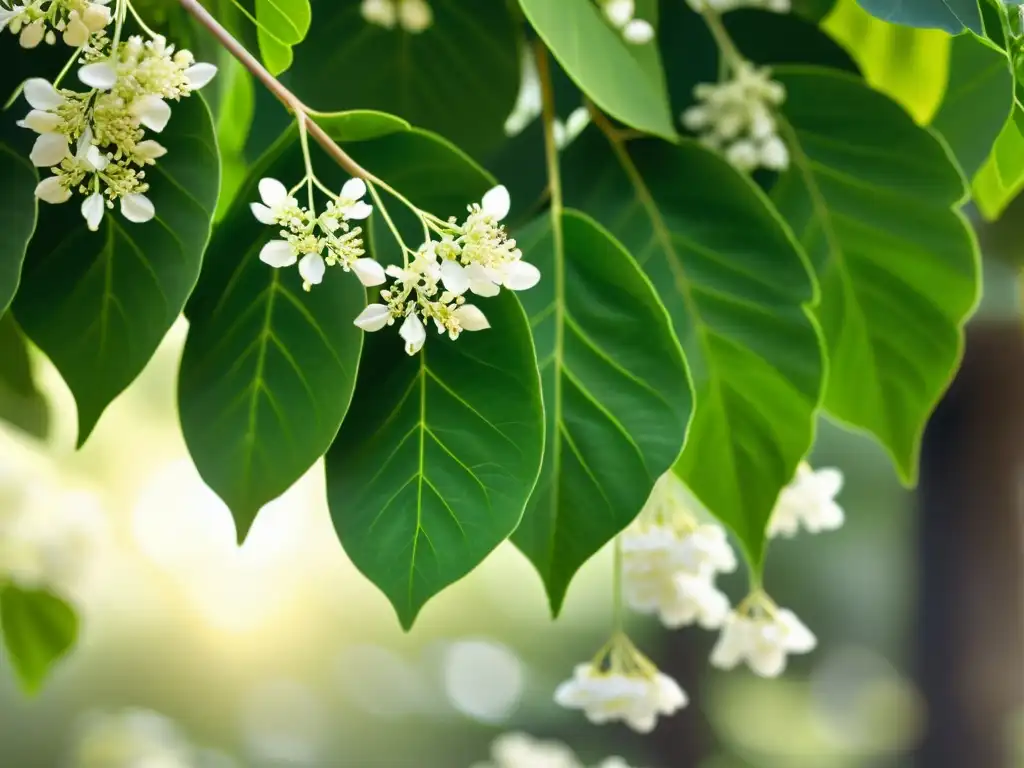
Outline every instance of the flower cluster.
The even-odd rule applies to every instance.
[[[6,28],[19,37],[19,44],[24,48],[33,49],[43,42],[53,45],[59,32],[64,43],[75,48],[82,48],[95,36],[99,36],[112,21],[112,14],[109,6],[110,0],[18,0],[0,0],[0,33]]]
[[[720,14],[740,8],[754,8],[777,13],[788,13],[791,9],[791,0],[686,0],[691,8],[698,13],[709,11]]]
[[[726,158],[733,166],[745,172],[761,167],[777,170],[788,168],[789,154],[786,146],[779,136],[774,110],[784,102],[786,94],[783,85],[771,79],[769,68],[756,68],[748,62],[740,62],[735,69],[733,79],[718,84],[702,83],[695,87],[694,94],[699,103],[687,109],[682,116],[682,122],[690,130],[700,134],[702,143],[713,149],[723,151]]]
[[[631,44],[640,45],[648,43],[654,38],[655,30],[649,21],[635,18],[635,0],[599,0],[604,15],[613,26],[620,31],[625,41]]]
[[[532,288],[539,280],[540,274],[536,267],[522,260],[522,253],[500,223],[510,211],[510,200],[506,187],[498,186],[486,193],[481,203],[469,206],[467,219],[460,223],[453,217],[447,222],[433,223],[441,239],[425,242],[404,266],[390,265],[385,272],[394,282],[380,293],[383,303],[371,303],[353,322],[364,331],[374,332],[403,319],[399,332],[409,356],[419,352],[426,340],[426,321],[433,321],[439,334],[447,333],[452,340],[457,339],[462,331],[478,331],[491,327],[482,311],[464,299],[467,292],[483,297],[494,297],[503,288],[517,291]]]
[[[842,526],[845,513],[835,500],[842,487],[843,476],[840,470],[833,468],[812,469],[805,461],[798,466],[794,480],[781,491],[767,529],[769,537],[781,536],[789,538],[795,536],[801,525],[810,533],[835,530]]]
[[[24,95],[32,109],[18,124],[39,134],[29,156],[35,166],[52,170],[37,186],[35,195],[44,202],[58,204],[68,201],[76,191],[85,197],[80,210],[90,230],[97,231],[105,211],[119,201],[122,215],[131,222],[143,223],[155,217],[154,204],[145,194],[149,190],[145,168],[166,154],[167,149],[155,140],[145,138],[146,129],[160,133],[168,123],[172,111],[168,101],[177,101],[210,82],[217,70],[214,65],[195,62],[188,50],[177,51],[160,35],[147,40],[135,35],[113,47],[102,36],[86,47],[78,77],[90,90],[81,92],[59,87],[38,77],[25,82]]]
[[[691,513],[685,485],[670,471],[658,480],[647,503],[635,522],[622,533],[622,582],[624,599],[629,606],[638,612],[658,615],[665,627],[678,628],[695,622],[708,629],[720,627],[730,609],[728,598],[715,586],[716,573],[734,571],[738,563],[722,527],[711,523],[702,523]]]
[[[561,742],[538,740],[524,733],[512,732],[499,737],[491,744],[491,762],[477,764],[472,768],[584,768],[583,764],[571,748]],[[619,757],[608,757],[594,768],[630,768],[626,761]]]
[[[722,669],[731,669],[745,661],[753,672],[763,677],[777,677],[785,670],[787,655],[808,653],[816,647],[816,638],[791,610],[778,608],[767,595],[760,591],[755,591],[742,602],[726,619],[719,639],[712,652],[711,664]]]
[[[262,202],[250,204],[253,215],[263,224],[280,227],[279,238],[266,242],[260,253],[260,260],[275,268],[291,267],[297,263],[305,291],[322,282],[327,266],[339,265],[347,272],[353,272],[363,285],[370,287],[382,284],[386,280],[383,267],[373,259],[364,257],[361,226],[351,227],[349,222],[363,220],[371,215],[373,207],[361,200],[366,193],[366,183],[355,177],[344,184],[339,195],[328,203],[322,214],[318,215],[309,207],[301,206],[290,191],[277,179],[265,178],[259,182],[258,187]]]
[[[433,23],[433,12],[427,0],[363,0],[361,7],[362,16],[366,22],[388,29],[392,29],[399,25],[403,30],[412,34],[418,34],[428,29]]]
[[[654,664],[636,648],[624,634],[617,632],[589,663],[578,665],[572,678],[558,686],[555,695],[555,702],[564,707],[583,710],[589,720],[597,724],[620,720],[637,732],[647,733],[654,729],[659,716],[673,714],[687,704],[687,697],[676,681],[660,672]]]

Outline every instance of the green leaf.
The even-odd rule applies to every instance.
[[[291,128],[256,163],[227,215],[215,230],[201,279],[186,311],[190,324],[179,376],[179,410],[184,437],[193,460],[205,482],[224,500],[233,514],[239,539],[244,539],[261,507],[287,490],[326,452],[346,413],[354,389],[363,333],[352,322],[366,304],[365,291],[354,275],[332,269],[322,284],[306,294],[296,268],[276,270],[258,260],[259,249],[278,232],[255,220],[249,203],[259,200],[258,181],[267,176],[289,184],[302,176],[303,162],[297,129]],[[338,142],[407,128],[403,121],[376,113],[352,113],[320,119],[322,127]],[[314,145],[313,163],[320,180],[339,190],[348,176]]]
[[[0,589],[0,628],[11,665],[23,689],[29,694],[37,693],[53,667],[73,646],[77,638],[79,626],[78,619],[72,607],[58,597],[46,591],[27,589],[9,584]]]
[[[36,386],[28,346],[11,313],[0,316],[0,419],[20,429],[33,437],[46,438],[49,426],[49,408],[45,398]]]
[[[964,199],[964,184],[945,147],[926,129],[919,127],[900,107],[856,78],[821,69],[789,67],[775,71],[788,93],[783,112],[788,125],[784,132],[794,164],[780,179],[771,197],[800,238],[817,274],[823,296],[816,312],[825,336],[829,360],[829,377],[825,405],[831,414],[843,422],[872,433],[889,452],[905,482],[915,481],[923,427],[959,364],[963,346],[962,326],[977,302],[979,269],[974,239],[961,214],[951,209]]]
[[[696,407],[686,446],[675,470],[707,508],[735,531],[753,568],[761,569],[766,525],[780,489],[788,483],[811,444],[824,374],[819,333],[807,308],[816,295],[809,268],[787,228],[756,186],[714,153],[689,140],[674,146],[655,141],[638,141],[614,146],[590,127],[565,153],[566,200],[606,224],[648,274],[671,316],[693,377]]]
[[[859,4],[872,15],[885,22],[912,27],[943,30],[953,35],[968,29],[979,35],[985,35],[977,0],[858,0]]]
[[[979,211],[989,221],[997,219],[1024,187],[1024,109],[1018,97],[1015,101],[1011,119],[1006,122],[996,140],[992,152],[973,180],[972,195]]]
[[[245,179],[248,170],[245,155],[245,149],[253,121],[255,109],[255,83],[251,75],[231,56],[222,57],[219,75],[214,81],[219,82],[222,93],[220,109],[216,120],[217,142],[221,159],[221,188],[215,219],[220,220],[226,214]]]
[[[505,291],[493,299],[479,302],[493,327],[487,331],[463,334],[456,342],[433,334],[420,354],[405,356],[393,327],[368,336],[353,405],[327,457],[328,500],[335,529],[351,561],[389,598],[403,627],[410,628],[424,604],[444,588],[467,574],[516,528],[537,478],[543,453],[544,429],[539,378],[527,319],[514,295]]]
[[[654,43],[649,44],[639,53],[623,40],[621,34],[606,21],[597,5],[590,0],[518,0],[525,15],[565,71],[593,102],[618,120],[639,129],[669,139],[675,138],[675,131],[660,68],[655,65],[657,52]]]
[[[292,46],[299,44],[305,39],[311,24],[311,12],[309,0],[255,0],[255,14],[259,47],[265,64],[272,74],[279,75],[290,67],[293,61]]]
[[[966,178],[972,179],[987,159],[999,134],[1012,115],[1014,84],[1011,66],[1006,53],[984,39],[967,32],[955,37],[952,43],[949,80],[942,105],[932,121],[932,126],[944,137]]]
[[[569,210],[560,218],[561,236],[554,235],[552,216],[544,216],[516,237],[527,260],[537,265],[546,278],[535,288],[522,294],[522,302],[531,320],[542,377],[547,425],[545,459],[540,479],[513,540],[542,575],[555,616],[560,610],[570,581],[581,566],[637,516],[659,476],[670,469],[680,455],[693,407],[693,397],[686,365],[667,314],[652,285],[627,252],[606,231],[585,215]]]
[[[34,168],[25,155],[0,140],[0,176],[4,184],[4,203],[0,210],[0,316],[4,313],[10,304],[18,288],[27,247],[35,229],[36,221],[36,199],[34,193],[38,178]]]
[[[389,30],[366,22],[360,13],[361,0],[313,0],[313,11],[317,20],[305,42],[295,49],[295,60],[289,75],[289,84],[306,103],[323,111],[370,109],[397,114],[420,127],[437,132],[475,156],[482,156],[503,141],[503,125],[516,100],[520,74],[517,28],[504,2],[465,2],[461,0],[429,0],[434,16],[433,24],[420,34],[411,34],[398,27]]]
[[[79,445],[83,445],[105,408],[142,370],[173,323],[177,319],[197,279],[217,199],[219,161],[211,116],[201,97],[195,96],[174,105],[174,115],[159,139],[169,153],[147,171],[148,194],[156,209],[156,219],[144,224],[129,223],[116,211],[107,211],[98,232],[89,232],[80,212],[80,196],[63,205],[42,205],[39,212],[39,225],[28,249],[21,286],[14,303],[14,312],[26,334],[55,364],[74,395],[78,406]]]

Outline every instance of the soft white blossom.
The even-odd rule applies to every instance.
[[[383,329],[385,326],[394,324],[394,317],[387,306],[382,304],[375,303],[367,306],[357,317],[354,322],[356,326],[367,332],[374,332]]]
[[[768,535],[772,537],[778,536],[793,537],[802,525],[810,534],[838,529],[844,523],[844,512],[835,499],[843,486],[843,476],[840,470],[833,468],[812,469],[806,462],[801,462],[793,481],[781,491],[768,526]]]
[[[491,762],[478,764],[473,768],[584,768],[573,751],[565,744],[554,741],[542,741],[523,733],[506,733],[496,739],[491,746]]]
[[[598,0],[606,19],[620,31],[625,41],[631,44],[640,45],[650,42],[655,37],[655,31],[651,23],[645,20],[635,18],[635,0]]]
[[[410,34],[419,34],[433,25],[433,12],[428,0],[363,0],[360,9],[364,20],[368,23],[388,29],[392,29],[397,25]]]
[[[420,351],[426,339],[426,330],[417,314],[411,313],[406,318],[399,330],[399,334],[405,342],[405,347],[407,354],[413,355]]]
[[[758,167],[781,170],[789,165],[789,152],[779,136],[775,111],[785,100],[785,88],[772,79],[769,68],[757,68],[748,62],[741,62],[735,69],[732,79],[716,84],[702,83],[695,86],[694,93],[698,103],[683,112],[682,121],[686,128],[699,134],[701,142],[710,148],[722,151],[727,160],[739,170],[750,171]]]
[[[808,653],[816,647],[816,638],[791,610],[779,608],[763,593],[755,593],[747,598],[737,609],[726,618],[719,639],[712,652],[711,665],[724,669],[731,669],[744,662],[757,674],[764,677],[778,677],[785,669],[788,655]]]
[[[49,44],[56,43],[58,31],[64,43],[75,48],[81,48],[87,45],[92,37],[103,31],[113,19],[108,0],[17,0],[0,0],[0,32],[9,27],[11,32],[19,36],[19,44],[26,48],[35,48],[44,40]]]

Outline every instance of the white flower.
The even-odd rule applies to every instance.
[[[635,0],[604,0],[602,9],[607,19],[617,28],[625,27],[633,18],[635,14]]]
[[[646,614],[657,614],[664,626],[674,629],[695,623],[706,629],[713,629],[721,626],[730,610],[729,599],[714,584],[713,575],[709,572],[693,574],[682,571],[655,571],[634,573],[623,580],[623,596],[627,604],[635,611]]]
[[[591,722],[599,725],[620,719],[637,732],[647,733],[653,730],[659,716],[673,714],[688,703],[685,694],[674,680],[656,670],[652,672],[605,672],[588,663],[576,666],[573,678],[561,684],[555,692],[555,701],[563,707],[582,709]]]
[[[363,285],[369,287],[380,285],[386,282],[386,275],[383,267],[375,260],[371,258],[360,258],[355,261],[352,266],[352,270]]]
[[[257,220],[264,224],[270,225],[281,224],[291,217],[298,206],[296,199],[288,194],[288,191],[280,181],[272,178],[262,178],[258,184],[258,190],[263,203],[250,203],[250,209]]]
[[[374,332],[394,323],[394,318],[387,306],[379,303],[369,304],[354,320],[355,325],[365,331],[370,332]]]
[[[635,19],[626,24],[622,30],[623,38],[628,42],[635,45],[640,45],[648,43],[655,37],[655,31],[653,27],[649,22],[639,19]]]
[[[415,354],[421,350],[426,339],[426,331],[422,323],[419,318],[415,313],[411,313],[406,318],[399,330],[399,334],[405,342],[405,349],[407,354],[411,356]]]
[[[364,220],[372,214],[372,206],[361,200],[366,195],[367,189],[365,182],[360,178],[351,178],[343,185],[340,195],[335,205],[337,210],[348,220]]]
[[[569,747],[559,742],[538,740],[522,733],[507,733],[494,740],[491,749],[492,762],[478,765],[474,768],[584,768],[577,757]]]
[[[400,24],[405,31],[414,34],[422,33],[433,24],[433,15],[431,7],[426,0],[398,0],[398,15]]]
[[[839,469],[829,468],[813,470],[805,461],[798,466],[794,480],[781,491],[768,526],[768,536],[794,537],[801,525],[810,533],[815,533],[838,529],[844,523],[844,512],[834,499],[842,488],[843,476]]]
[[[90,231],[97,231],[104,214],[106,206],[102,193],[96,192],[86,198],[83,202],[81,208],[81,212]]]
[[[502,221],[509,213],[511,206],[510,194],[504,185],[499,185],[486,192],[482,199],[481,206],[484,213],[492,218],[496,222]]]
[[[23,48],[32,49],[38,46],[44,39],[46,32],[46,28],[43,20],[39,19],[23,27],[19,37],[19,43]]]
[[[725,619],[720,637],[712,652],[711,665],[724,669],[731,669],[744,662],[757,674],[764,677],[776,677],[784,671],[788,654],[801,654],[811,652],[816,647],[816,638],[791,610],[777,608],[765,595],[753,595]]]
[[[64,43],[72,47],[80,47],[85,45],[91,36],[92,32],[77,10],[73,10],[69,15],[62,38]]]
[[[96,33],[108,26],[112,19],[112,15],[109,6],[109,0],[100,0],[88,3],[82,14],[82,19],[87,27],[92,33]]]
[[[368,23],[390,29],[394,28],[398,20],[398,11],[396,5],[395,0],[363,0],[360,9],[364,20]]]
[[[304,290],[309,291],[312,285],[316,285],[321,283],[326,270],[326,265],[322,256],[317,253],[308,253],[299,261],[298,266],[300,274],[304,281],[303,286]]]

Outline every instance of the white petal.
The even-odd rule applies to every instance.
[[[199,62],[187,68],[184,72],[185,77],[189,80],[192,89],[195,90],[201,89],[211,81],[217,73],[217,67],[211,63]]]
[[[52,176],[45,179],[38,184],[35,190],[36,197],[45,202],[53,204],[58,204],[66,202],[71,196],[71,191],[60,183],[60,178],[56,176]]]
[[[297,260],[297,255],[289,243],[283,240],[272,240],[265,244],[261,250],[259,258],[265,263],[273,267],[278,268],[288,267],[294,265]]]
[[[134,102],[132,106],[132,112],[143,125],[158,133],[164,129],[169,121],[171,114],[171,107],[160,97],[153,95],[147,95]]]
[[[89,39],[91,35],[90,29],[82,20],[74,10],[70,16],[62,37],[64,43],[71,47],[77,48],[83,46]]]
[[[488,321],[482,311],[474,305],[466,304],[456,309],[454,315],[459,321],[463,329],[467,331],[478,331],[487,329],[491,327]]]
[[[264,178],[259,181],[258,188],[263,203],[267,206],[273,207],[283,202],[288,196],[288,189],[279,181],[272,178]]]
[[[710,659],[711,665],[721,669],[732,669],[740,662],[747,652],[749,637],[749,632],[744,620],[732,615],[725,620],[718,640],[712,651]]]
[[[61,96],[50,82],[41,78],[32,78],[25,82],[23,92],[27,101],[33,108],[41,110],[49,110],[58,107],[64,103],[65,99]]]
[[[299,262],[298,267],[300,274],[307,283],[314,284],[321,284],[326,268],[325,262],[319,254],[306,254]]]
[[[367,191],[366,185],[363,179],[355,177],[348,180],[342,187],[340,196],[342,200],[357,201],[364,197]]]
[[[806,653],[811,651],[816,647],[817,643],[815,636],[800,620],[793,612],[787,609],[780,609],[775,620],[786,629],[785,641],[787,650],[792,653]]]
[[[57,114],[47,111],[33,109],[25,118],[17,123],[21,127],[27,128],[41,134],[55,132],[63,121]]]
[[[30,153],[30,159],[36,167],[50,167],[59,165],[62,160],[70,154],[70,149],[67,137],[61,134],[49,133],[38,136]]]
[[[456,295],[462,295],[469,287],[470,283],[470,279],[465,268],[460,264],[453,260],[445,260],[440,269],[442,282],[447,290]]]
[[[627,24],[623,29],[623,36],[626,41],[632,44],[640,45],[648,43],[654,38],[655,32],[653,26],[647,21],[638,19],[634,19]]]
[[[82,20],[92,33],[98,32],[107,26],[110,22],[112,17],[111,10],[105,4],[94,2],[89,4],[82,14]]]
[[[501,221],[508,215],[510,208],[510,196],[506,187],[501,184],[488,191],[483,197],[481,205],[482,210],[491,216],[497,221]]]
[[[123,216],[129,221],[136,223],[144,223],[153,219],[155,212],[153,204],[145,195],[139,194],[129,194],[121,198],[120,208]]]
[[[277,223],[277,220],[272,210],[268,207],[260,203],[250,203],[250,208],[255,218],[262,223],[268,225],[273,225]]]
[[[624,27],[633,17],[635,13],[635,4],[634,0],[605,0],[603,10],[606,17],[615,27]]]
[[[786,652],[782,647],[768,644],[759,644],[750,648],[747,655],[749,666],[758,676],[770,678],[778,677],[786,668]]]
[[[399,18],[403,29],[410,33],[416,34],[424,31],[431,26],[433,19],[432,9],[426,0],[399,0]]]
[[[135,154],[143,158],[153,160],[157,159],[167,154],[167,149],[157,141],[153,140],[145,140],[136,144]]]
[[[40,20],[24,26],[19,37],[19,43],[23,48],[30,49],[37,47],[44,37],[46,31],[43,22]]]
[[[94,145],[90,145],[85,153],[85,162],[92,170],[100,172],[104,170],[108,166],[109,162],[108,158],[104,155],[100,149]]]
[[[539,271],[534,265],[521,261],[517,261],[508,265],[504,273],[503,285],[510,290],[518,291],[530,289],[536,285],[539,281],[541,276]]]
[[[347,219],[352,220],[363,220],[367,218],[372,214],[373,210],[372,206],[362,201],[358,201],[344,209],[344,214]]]
[[[94,193],[85,199],[82,204],[81,209],[82,214],[85,219],[88,228],[92,231],[97,231],[105,211],[105,202],[103,196],[99,193]]]
[[[78,74],[80,81],[92,88],[106,91],[111,89],[115,85],[117,78],[117,73],[115,68],[110,62],[97,62],[83,66],[79,69]]]
[[[386,280],[384,269],[380,263],[371,258],[360,258],[355,261],[352,266],[352,270],[364,286],[371,287],[383,284]]]
[[[374,332],[380,330],[387,325],[391,317],[390,313],[387,306],[375,303],[367,306],[357,317],[354,321],[355,325],[365,331],[370,332]]]
[[[426,331],[422,323],[416,314],[410,314],[403,323],[399,331],[399,335],[404,339],[406,343],[405,347],[407,354],[412,355],[416,354],[422,347],[426,339]]]

